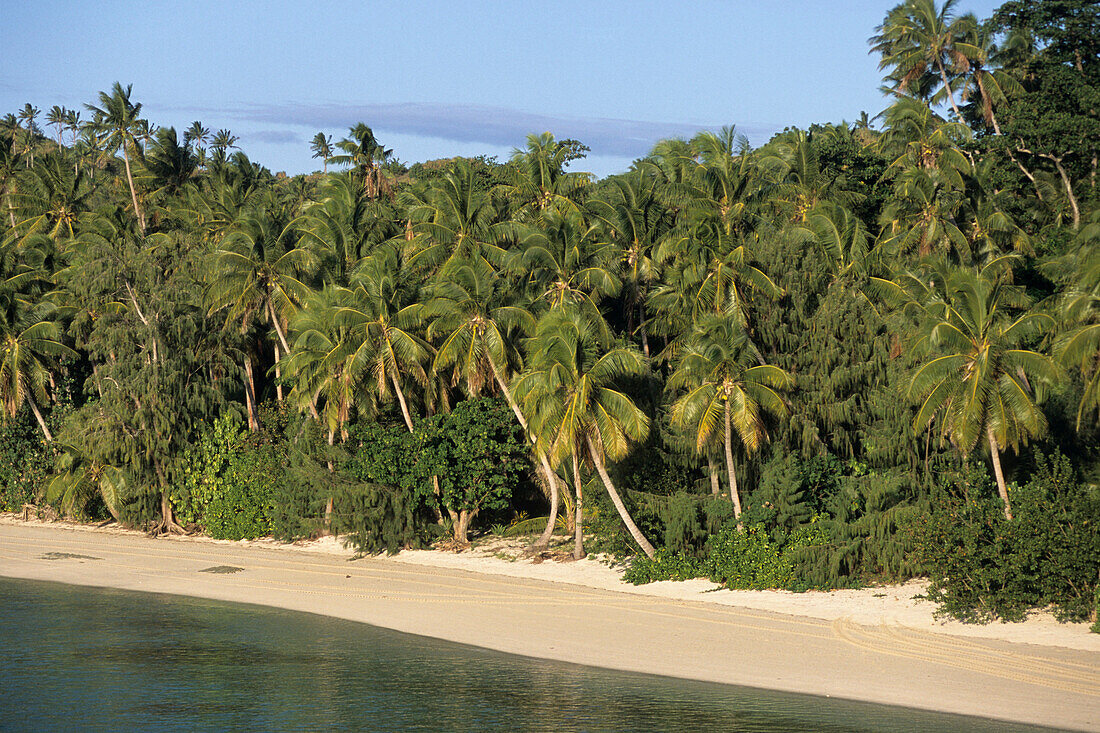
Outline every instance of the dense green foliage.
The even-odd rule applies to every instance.
[[[1059,454],[1048,460],[1040,457],[1039,466],[1030,481],[1012,492],[1016,515],[1013,521],[1005,520],[997,501],[990,496],[988,475],[981,469],[972,469],[934,491],[932,509],[912,526],[916,554],[929,570],[932,581],[929,597],[940,603],[942,611],[962,619],[976,621],[1021,619],[1035,605],[1053,605],[1062,618],[1083,619],[1095,611],[1095,596],[1100,575],[1100,493],[1095,486],[1082,486],[1069,460]]]
[[[320,132],[310,144],[322,172],[280,177],[246,157],[229,130],[156,128],[121,83],[100,94],[83,122],[71,110],[52,109],[47,136],[31,104],[0,123],[0,508],[49,503],[61,514],[111,519],[154,532],[202,531],[218,537],[347,535],[360,552],[392,551],[449,535],[452,542],[550,506],[541,548],[563,524],[579,559],[588,547],[633,559],[633,581],[704,576],[732,587],[832,588],[928,575],[945,612],[972,619],[1014,618],[1050,602],[1071,618],[1096,610],[1100,388],[1100,195],[1096,188],[1100,70],[1096,7],[1077,0],[1009,1],[986,23],[929,0],[906,0],[889,11],[869,42],[881,61],[890,105],[876,118],[785,129],[755,149],[731,127],[658,143],[626,172],[600,181],[578,170],[588,147],[536,133],[504,163],[486,157],[401,164],[363,122],[337,142]]]

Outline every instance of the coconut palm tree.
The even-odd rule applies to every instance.
[[[313,152],[312,158],[320,158],[323,162],[323,173],[327,173],[327,165],[332,157],[333,149],[331,136],[327,136],[322,132],[318,132],[316,136],[311,140],[310,147]]]
[[[132,84],[124,88],[116,81],[110,93],[100,92],[99,97],[101,106],[85,105],[95,118],[88,123],[91,130],[98,135],[104,136],[102,141],[109,149],[122,151],[128,184],[134,209],[141,231],[145,233],[145,220],[138,201],[131,168],[130,151],[138,149],[137,136],[141,134],[142,129],[140,116],[142,105],[131,101]]]
[[[464,383],[468,394],[475,396],[489,383],[493,383],[502,393],[534,448],[535,455],[550,493],[550,514],[545,530],[535,545],[544,547],[548,544],[556,522],[559,497],[557,478],[509,386],[512,374],[522,361],[516,339],[534,332],[535,320],[525,308],[509,303],[510,298],[496,274],[484,263],[475,261],[470,263],[456,263],[440,273],[431,286],[423,315],[429,322],[427,338],[440,340],[433,366],[433,372],[451,369],[451,384]]]
[[[893,282],[893,290],[921,325],[915,347],[925,358],[913,376],[907,393],[921,402],[914,423],[917,429],[923,429],[939,418],[941,434],[966,456],[984,442],[989,450],[1006,519],[1012,519],[1011,505],[1000,461],[1000,451],[1008,446],[1016,450],[1030,438],[1042,436],[1047,421],[1035,398],[1035,383],[1058,380],[1061,371],[1049,357],[1026,347],[1038,334],[1054,323],[1048,315],[1025,310],[1031,303],[1022,289],[1010,284],[1012,256],[1003,256],[978,269],[952,267],[941,262],[927,265],[921,272],[904,274]]]
[[[940,87],[936,96],[946,97],[958,120],[962,120],[952,86],[952,78],[970,70],[970,59],[979,57],[979,51],[971,42],[970,35],[978,25],[973,15],[955,16],[954,10],[957,0],[946,0],[938,9],[935,0],[905,0],[888,12],[882,24],[876,28],[877,34],[870,39],[872,50],[881,54],[880,69],[891,69],[886,79],[894,93],[923,96],[936,86],[930,79],[937,76]]]
[[[765,416],[784,417],[789,413],[780,393],[793,387],[793,378],[779,367],[766,364],[738,321],[727,315],[708,315],[700,320],[676,361],[676,367],[668,382],[667,389],[673,393],[684,392],[673,404],[670,417],[674,425],[693,434],[695,450],[701,455],[708,455],[718,437],[722,437],[731,497],[736,519],[740,522],[742,508],[733,458],[732,439],[735,431],[747,454],[755,453],[767,439]]]
[[[545,132],[540,135],[528,135],[526,150],[514,149],[507,172],[509,182],[501,186],[501,192],[507,197],[514,219],[532,222],[537,221],[540,213],[552,206],[562,210],[577,209],[579,197],[591,178],[590,174],[565,171],[571,157],[571,148],[557,141],[551,133]]]
[[[62,130],[66,123],[69,112],[65,107],[54,105],[47,113],[47,123],[54,126],[56,131],[58,146],[60,147],[62,143]]]
[[[631,518],[606,469],[606,459],[616,460],[626,456],[632,443],[644,440],[649,428],[649,420],[626,394],[614,388],[614,383],[625,377],[642,375],[648,372],[646,359],[633,348],[613,346],[602,338],[599,329],[576,307],[556,307],[547,312],[538,323],[535,335],[528,345],[528,367],[516,384],[515,393],[551,462],[558,465],[566,460],[589,461],[599,475],[616,509],[631,535],[648,557],[653,557],[656,551]],[[575,557],[583,557],[580,514],[582,507],[581,487],[575,470],[578,521]]]
[[[277,337],[274,347],[275,363],[278,370],[281,355],[290,353],[283,323],[293,312],[309,288],[299,279],[311,272],[316,263],[316,255],[308,249],[296,246],[293,229],[276,220],[268,211],[260,211],[246,217],[222,239],[220,248],[210,255],[210,278],[206,295],[210,313],[225,310],[227,323],[238,321],[243,334],[258,320],[265,320],[272,325]],[[254,403],[255,399],[255,383],[250,355],[245,355],[245,368]],[[250,417],[250,426],[255,430],[258,425],[254,412]]]
[[[465,159],[458,159],[449,170],[419,196],[414,192],[405,192],[399,199],[399,205],[408,211],[410,245],[413,252],[409,265],[424,271],[435,271],[453,261],[481,260],[494,268],[499,267],[505,253],[500,243],[513,234],[513,227],[507,223],[499,223],[488,193],[479,186],[474,169]]]
[[[29,302],[12,292],[0,293],[0,399],[7,417],[12,419],[24,403],[30,407],[47,441],[52,441],[53,437],[38,406],[47,400],[46,387],[51,369],[56,367],[58,358],[76,355],[74,351],[60,342],[61,330],[53,317],[56,309],[50,301]]]
[[[378,166],[389,161],[392,157],[392,150],[386,149],[379,143],[370,127],[361,122],[349,129],[349,136],[336,143],[335,147],[344,152],[338,155],[330,156],[328,160],[334,164],[350,166],[360,178],[366,195],[370,198],[377,198],[383,196],[391,196],[392,188],[383,170]]]

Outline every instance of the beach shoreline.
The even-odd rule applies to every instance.
[[[717,590],[705,580],[632,587],[619,581],[620,571],[595,561],[561,562],[551,559],[517,559],[507,543],[466,552],[418,551],[352,560],[353,553],[331,538],[288,546],[270,541],[232,542],[190,537],[153,539],[139,532],[66,523],[24,522],[15,515],[0,515],[0,576],[194,596],[300,610],[522,655],[609,668],[867,701],[1083,730],[1100,730],[1100,635],[1088,633],[1087,624],[1062,625],[1042,613],[1025,623],[971,626],[933,618],[934,605],[917,597],[925,590],[921,583],[825,593]],[[209,570],[220,567],[239,569],[222,574]]]

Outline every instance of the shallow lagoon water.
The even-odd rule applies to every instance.
[[[514,656],[303,613],[179,597],[0,579],[0,730],[178,730],[685,731],[775,733],[791,731],[961,731],[1010,733],[1048,729],[892,707],[612,671]]]

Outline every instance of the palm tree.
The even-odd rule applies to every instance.
[[[120,82],[115,82],[110,94],[101,91],[99,95],[101,107],[86,104],[86,108],[95,116],[89,125],[94,132],[105,136],[103,141],[109,148],[122,151],[133,206],[141,231],[145,233],[145,221],[138,202],[131,169],[130,150],[138,148],[136,136],[140,134],[142,129],[140,115],[142,104],[130,101],[132,85],[122,88]]]
[[[702,455],[708,455],[721,429],[732,503],[739,524],[742,510],[733,459],[732,440],[734,431],[750,456],[766,441],[765,414],[786,417],[788,410],[779,392],[792,388],[793,380],[789,374],[778,367],[766,364],[738,321],[730,316],[712,315],[700,320],[679,356],[667,386],[670,391],[685,391],[672,405],[671,418],[675,427],[692,431],[696,451]]]
[[[293,222],[301,236],[303,244],[316,250],[323,261],[322,270],[327,281],[340,286],[347,286],[352,272],[359,261],[384,242],[399,233],[393,209],[387,202],[369,199],[364,195],[361,183],[351,175],[343,174],[325,178],[317,189],[316,200],[304,204],[301,215]]]
[[[426,368],[432,347],[416,333],[423,323],[423,311],[416,283],[395,247],[381,247],[365,259],[352,277],[349,302],[336,310],[333,317],[337,326],[346,330],[349,342],[354,352],[353,365],[355,379],[366,378],[379,399],[387,399],[391,389],[398,402],[408,430],[413,433],[414,424],[405,390],[409,378],[424,387],[429,382]]]
[[[1076,417],[1078,430],[1086,413],[1092,410],[1100,411],[1100,215],[1094,215],[1092,221],[1082,228],[1077,238],[1077,248],[1070,260],[1071,283],[1062,296],[1059,306],[1059,316],[1064,326],[1056,344],[1055,352],[1064,366],[1079,370],[1086,383]]]
[[[544,532],[535,545],[544,547],[548,544],[556,522],[559,496],[556,476],[529,425],[509,386],[511,373],[520,360],[516,337],[532,334],[535,320],[525,308],[508,304],[508,297],[495,273],[484,262],[457,263],[443,271],[432,285],[423,315],[430,323],[427,333],[429,339],[441,338],[433,366],[433,373],[452,368],[452,384],[465,383],[467,393],[475,397],[491,380],[502,393],[531,443],[550,493],[550,515]]]
[[[217,131],[214,135],[211,142],[211,148],[225,155],[229,149],[239,149],[236,144],[240,138],[227,129],[224,128]]]
[[[652,256],[657,243],[671,228],[673,220],[670,212],[660,199],[657,179],[638,170],[624,176],[611,178],[612,192],[606,199],[595,199],[587,205],[595,219],[602,224],[609,237],[620,249],[620,274],[626,297],[627,332],[633,335],[636,314],[643,351],[648,357],[649,348],[645,308],[650,286],[658,279],[658,267]]]
[[[62,143],[62,129],[66,124],[67,119],[69,112],[65,107],[55,105],[47,112],[47,123],[55,126],[57,137],[58,146],[60,147]]]
[[[311,141],[310,146],[313,153],[312,158],[321,158],[323,162],[323,172],[327,174],[327,165],[333,154],[333,149],[331,136],[327,136],[322,132],[318,132],[316,136]]]
[[[404,192],[399,199],[399,205],[407,210],[411,239],[410,246],[414,253],[410,260],[412,266],[425,271],[433,271],[445,266],[449,261],[464,261],[479,259],[494,268],[499,267],[505,253],[500,243],[514,231],[510,225],[496,222],[496,212],[491,203],[489,194],[478,185],[474,169],[467,161],[460,159],[454,163],[453,167],[419,197],[413,192]]]
[[[515,219],[526,221],[536,221],[541,213],[551,206],[564,210],[577,209],[577,199],[591,178],[588,173],[569,172],[565,170],[572,157],[570,146],[557,141],[551,133],[545,132],[540,135],[528,135],[526,150],[514,149],[507,172],[510,180],[500,188],[508,200]]]
[[[568,458],[578,462],[587,458],[595,468],[628,531],[649,558],[655,556],[655,550],[631,518],[606,469],[605,459],[621,459],[628,453],[631,443],[644,440],[649,428],[649,420],[627,395],[612,386],[624,377],[648,374],[646,359],[633,348],[613,347],[601,337],[599,330],[577,308],[557,307],[547,312],[540,321],[528,348],[528,368],[518,380],[515,392],[552,463],[559,464]],[[582,505],[581,486],[577,480],[577,538],[575,557],[583,557],[580,514]]]
[[[1033,385],[1038,381],[1054,382],[1061,372],[1048,356],[1025,347],[1028,342],[1053,322],[1049,316],[1035,312],[1011,313],[1011,309],[1024,309],[1031,303],[1022,290],[1010,283],[1012,256],[1004,256],[979,269],[949,267],[942,263],[927,266],[923,272],[906,274],[892,283],[893,292],[917,318],[921,326],[915,348],[927,357],[912,377],[908,395],[921,401],[914,425],[923,430],[939,417],[942,433],[966,456],[984,440],[988,446],[1006,519],[1012,519],[1011,506],[1000,462],[1000,451],[1007,446],[1016,450],[1031,437],[1039,437],[1046,429],[1046,418],[1035,402]]]
[[[44,155],[39,163],[24,177],[21,191],[14,196],[14,216],[18,221],[17,229],[20,242],[36,234],[45,234],[56,239],[68,239],[74,237],[79,216],[88,210],[93,191],[85,182],[83,171],[75,173],[57,151]]]
[[[40,411],[38,403],[47,401],[45,386],[49,380],[50,369],[55,367],[59,358],[77,354],[59,341],[61,332],[53,317],[56,308],[48,300],[32,304],[11,292],[3,294],[0,310],[0,395],[5,413],[9,418],[14,417],[24,402],[29,405],[47,441],[52,441],[53,437]]]
[[[392,151],[383,147],[375,137],[370,127],[361,122],[349,129],[349,137],[336,143],[336,148],[343,150],[342,154],[329,157],[329,161],[339,165],[347,165],[353,168],[361,179],[366,194],[370,199],[391,194],[391,187],[383,170],[378,167],[391,159]]]
[[[876,28],[877,34],[870,39],[873,51],[882,53],[879,69],[892,69],[886,80],[894,85],[891,90],[899,94],[911,94],[915,91],[921,97],[934,87],[929,77],[938,76],[941,87],[938,94],[945,95],[958,120],[963,119],[956,103],[948,72],[954,75],[969,72],[971,58],[979,57],[979,52],[969,40],[970,32],[978,25],[972,14],[956,17],[953,12],[957,0],[946,0],[938,9],[934,0],[905,0],[888,12],[883,24]]]
[[[294,310],[308,289],[299,278],[313,269],[316,257],[310,250],[296,246],[293,230],[274,219],[269,212],[261,211],[247,216],[223,238],[220,248],[211,255],[211,279],[206,295],[210,313],[225,309],[227,322],[239,321],[241,332],[246,332],[256,319],[266,319],[273,327],[278,338],[274,346],[275,362],[278,369],[281,354],[288,354],[290,350],[282,323]],[[251,357],[246,355],[245,371],[248,376],[253,402],[255,397]],[[250,414],[250,425],[254,430],[258,425],[255,414]]]
[[[158,129],[153,143],[149,148],[145,157],[145,165],[153,180],[154,194],[161,193],[171,196],[177,194],[195,175],[198,169],[199,161],[186,142],[180,144],[174,127]]]

